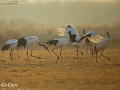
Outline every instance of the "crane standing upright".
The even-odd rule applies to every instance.
[[[101,53],[101,57],[102,56],[108,59],[109,60],[111,59],[109,58],[108,57],[103,55],[104,50],[106,49],[109,44],[111,40],[111,35],[110,37],[109,32],[107,32],[107,36],[109,36],[98,43],[96,45],[94,48],[95,54],[96,52],[96,63],[97,61],[97,56],[98,52],[102,51]]]

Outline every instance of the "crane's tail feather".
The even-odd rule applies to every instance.
[[[39,46],[43,46],[49,53],[49,49],[44,45],[39,43]]]
[[[58,37],[59,36],[66,36],[67,35],[69,31],[65,28],[57,28]]]

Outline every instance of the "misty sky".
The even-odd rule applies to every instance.
[[[4,20],[17,19],[29,20],[33,22],[42,24],[59,25],[67,25],[69,24],[76,25],[88,23],[99,23],[97,24],[112,23],[118,21],[120,21],[120,1],[118,0],[26,0],[26,2],[21,3],[21,2],[15,5],[1,5],[0,3],[0,20],[4,19]]]

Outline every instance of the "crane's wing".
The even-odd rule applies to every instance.
[[[57,28],[57,32],[59,36],[66,36],[68,34],[69,30],[65,28]]]
[[[57,28],[58,37],[59,36],[64,36],[65,29],[63,28]]]
[[[6,44],[13,45],[13,44],[17,44],[17,41],[19,41],[15,39],[11,39],[7,41]]]
[[[73,36],[73,34],[77,36],[79,36],[78,31],[76,28],[70,27],[65,27],[63,28],[58,28],[57,31],[58,35],[61,36],[66,36],[68,33],[69,31]]]
[[[92,30],[83,35],[79,41],[77,42],[79,42],[83,39],[87,37],[88,37],[88,38],[91,42],[96,43],[100,42],[103,38],[103,37],[95,32],[95,31]]]
[[[92,35],[89,37],[88,38],[91,42],[96,43],[100,42],[103,38],[101,35],[97,34],[93,35]]]

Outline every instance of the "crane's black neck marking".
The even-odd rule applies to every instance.
[[[90,37],[92,35],[90,34],[89,34],[85,36],[82,36],[80,40],[79,39],[78,43],[86,37]]]
[[[21,46],[25,48],[25,47],[27,43],[27,39],[26,41],[25,37],[23,37],[18,40],[18,44],[17,47],[21,47]]]
[[[83,34],[85,34],[85,29],[83,29]]]
[[[110,37],[109,32],[107,32],[107,36]]]
[[[56,46],[58,42],[58,40],[51,40],[45,43],[49,45],[49,46],[52,45]]]
[[[75,34],[71,34],[70,30],[68,33],[69,33],[70,38],[71,42],[76,42],[75,37],[76,39],[76,35]]]
[[[92,35],[90,34],[89,34],[84,37],[90,37]]]
[[[87,45],[90,41],[88,38],[86,38],[85,42]],[[83,31],[84,35],[86,33],[84,28]],[[88,34],[88,36],[89,36],[89,35]]]
[[[10,46],[9,44],[5,44],[2,48],[1,51],[7,50],[11,47]]]

